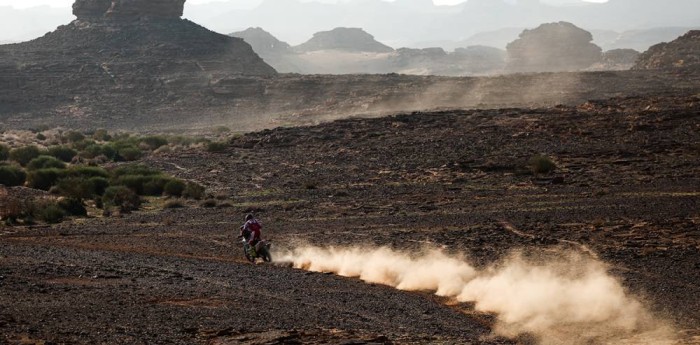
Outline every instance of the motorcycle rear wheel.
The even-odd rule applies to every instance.
[[[260,257],[262,258],[264,262],[271,262],[272,260],[272,258],[268,248],[266,247],[264,247],[260,249],[259,256]]]

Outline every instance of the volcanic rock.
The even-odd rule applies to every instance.
[[[146,16],[170,18],[178,18],[182,16],[184,7],[185,0],[113,0],[110,8],[106,14],[116,17],[125,17]]]
[[[593,43],[593,38],[591,33],[577,27],[571,23],[561,22],[544,24],[534,30],[526,30],[521,33],[520,38],[507,45],[508,59],[508,70],[514,72],[551,72],[583,70],[601,61],[602,49]]]
[[[112,5],[112,0],[77,0],[73,5],[73,14],[79,19],[97,18],[102,17],[105,15]]]
[[[365,52],[386,53],[394,51],[394,49],[375,40],[373,36],[359,28],[346,28],[341,27],[328,31],[315,33],[312,39],[294,48],[300,52],[305,52],[325,50],[337,50],[351,52]]]
[[[662,43],[653,46],[639,57],[634,69],[664,69],[685,67],[700,68],[700,30],[693,30],[673,41],[669,43]]]

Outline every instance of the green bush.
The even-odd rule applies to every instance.
[[[34,217],[47,223],[53,224],[61,222],[65,216],[63,209],[54,203],[48,203],[46,204],[36,205],[36,208],[33,213]]]
[[[93,180],[83,177],[66,177],[57,181],[56,186],[57,189],[60,194],[67,197],[80,200],[92,198],[98,194],[95,186]]]
[[[164,185],[164,193],[168,195],[173,196],[179,197],[182,196],[187,186],[185,182],[181,180],[175,179],[173,179],[169,181]]]
[[[188,198],[199,200],[201,200],[204,196],[205,192],[205,188],[202,186],[196,183],[192,182],[188,182],[182,196]]]
[[[48,168],[65,169],[67,165],[62,161],[52,156],[48,155],[42,155],[38,157],[31,160],[27,165],[27,170],[50,169]]]
[[[133,161],[137,160],[143,156],[142,150],[135,146],[127,146],[129,147],[120,148],[118,151],[118,158],[124,161]]]
[[[209,152],[215,153],[216,152],[222,152],[228,147],[227,143],[223,142],[211,142],[207,144],[206,149]]]
[[[86,147],[80,152],[80,156],[87,159],[92,159],[102,154],[103,148],[103,146],[95,143],[90,145]]]
[[[36,135],[36,139],[40,141],[43,141],[47,139],[47,138],[43,133],[39,133]]]
[[[41,155],[40,149],[35,146],[31,145],[23,147],[14,149],[10,151],[9,156],[10,159],[19,163],[20,165],[25,166],[32,160],[36,158]]]
[[[556,165],[549,157],[542,155],[535,155],[530,158],[528,162],[528,166],[533,174],[545,174],[550,173],[556,170]]]
[[[0,161],[4,161],[8,159],[9,157],[10,149],[8,146],[0,144]]]
[[[124,186],[113,186],[106,189],[103,198],[103,203],[107,206],[114,206],[119,207],[121,211],[126,212],[137,210],[139,207],[141,202],[139,196],[135,192],[128,188]]]
[[[144,176],[159,175],[163,173],[142,164],[131,164],[127,165],[123,165],[113,170],[111,174],[115,179],[121,176],[130,175],[137,175]]]
[[[0,166],[0,184],[10,187],[23,185],[26,180],[26,173],[19,167],[11,165]]]
[[[80,199],[70,198],[66,198],[59,200],[58,205],[64,212],[67,215],[83,217],[87,216],[87,211],[85,207]]]
[[[77,155],[77,151],[69,147],[63,146],[52,146],[48,148],[47,154],[56,158],[64,162],[71,162],[73,158]]]
[[[58,180],[67,176],[67,171],[64,169],[48,168],[50,169],[41,169],[35,170],[30,172],[28,176],[28,183],[29,187],[48,191],[52,187],[57,184]]]
[[[95,195],[102,196],[105,192],[105,191],[109,186],[110,185],[108,179],[107,179],[103,177],[91,177],[89,180],[92,185],[94,189],[93,190],[95,194]]]
[[[68,176],[77,177],[82,177],[86,178],[99,177],[105,178],[109,177],[109,173],[103,168],[99,167],[87,166],[80,165],[71,167],[67,171]]]
[[[162,195],[165,189],[166,184],[173,180],[172,178],[162,175],[125,175],[116,179],[113,184],[125,186],[129,188],[139,195],[158,196]]]

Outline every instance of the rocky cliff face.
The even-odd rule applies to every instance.
[[[146,121],[156,104],[172,104],[178,101],[178,94],[207,92],[208,85],[221,78],[267,77],[276,75],[276,71],[262,60],[244,40],[216,33],[187,20],[181,19],[184,0],[77,0],[72,8],[77,19],[37,39],[24,43],[0,46],[0,123],[8,117],[26,114],[41,122],[51,119],[60,122],[69,119],[89,122],[105,114],[120,114],[109,121]],[[95,126],[110,126],[106,122]]]
[[[634,69],[659,69],[682,68],[693,68],[700,69],[700,30],[693,30],[669,43],[663,43],[653,46],[639,57]]]

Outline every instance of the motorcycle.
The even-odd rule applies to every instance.
[[[261,258],[265,262],[272,262],[272,257],[270,251],[272,244],[268,241],[262,240],[255,246],[260,249],[252,251],[250,246],[244,237],[240,237],[246,259],[254,264],[257,258]]]

